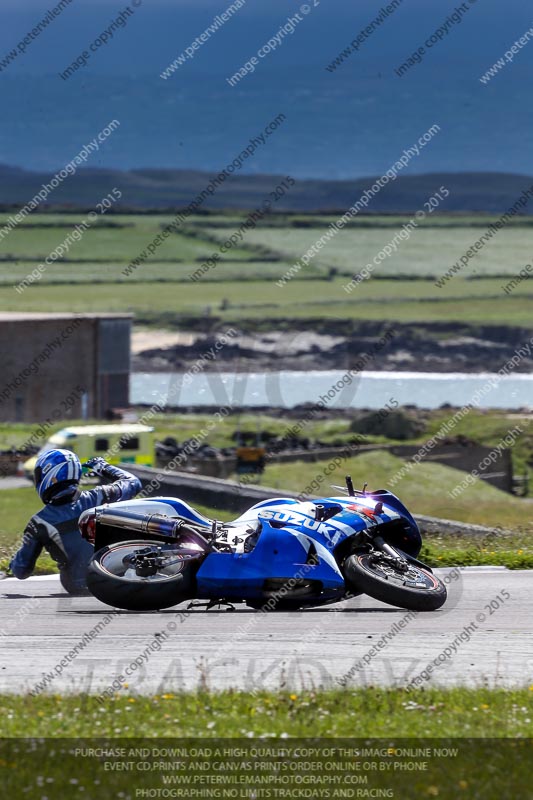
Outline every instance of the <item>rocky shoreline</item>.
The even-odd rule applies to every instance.
[[[353,369],[362,355],[377,352],[366,365],[366,370],[451,373],[456,372],[467,373],[496,372],[521,347],[530,340],[533,333],[522,328],[497,326],[461,327],[443,324],[394,325],[389,327],[393,334],[383,347],[379,345],[388,329],[381,323],[351,324],[351,330],[344,331],[338,320],[320,322],[320,326],[304,329],[287,329],[287,321],[281,320],[277,331],[244,331],[236,325],[232,327],[221,325],[207,333],[191,330],[170,331],[144,330],[133,333],[132,368],[133,372],[209,371],[248,372],[332,370]],[[528,373],[533,371],[533,350],[516,365],[515,372]]]

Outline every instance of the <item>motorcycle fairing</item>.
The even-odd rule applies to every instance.
[[[321,591],[332,597],[345,595],[344,579],[331,552],[321,542],[290,526],[275,528],[267,518],[261,520],[261,533],[253,551],[246,553],[210,553],[197,572],[197,596],[203,598],[260,598],[264,595],[266,581],[274,579],[286,581],[295,580],[316,581]]]
[[[393,509],[384,506],[381,513],[371,516],[370,511],[374,511],[377,501],[365,498],[359,512],[352,507],[356,499],[341,497],[339,498],[326,498],[319,501],[323,507],[328,508],[332,506],[341,510],[333,516],[323,521],[316,519],[316,502],[310,501],[299,502],[294,500],[280,499],[265,501],[250,508],[239,520],[251,523],[255,520],[271,520],[274,526],[292,526],[310,534],[314,540],[318,540],[322,545],[330,550],[337,546],[343,539],[369,527],[399,519],[401,515]],[[368,513],[363,513],[363,507],[368,508]]]

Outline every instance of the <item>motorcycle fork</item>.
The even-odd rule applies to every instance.
[[[369,531],[366,531],[368,539],[374,548],[382,553],[387,557],[395,562],[395,566],[402,572],[406,572],[409,568],[410,559],[406,558],[405,555],[399,552],[384,540],[382,536],[378,534],[373,534]]]
[[[428,565],[412,556],[409,555],[400,550],[397,550],[385,541],[382,536],[378,535],[373,536],[367,531],[367,535],[372,544],[379,550],[395,560],[395,561],[402,570],[408,569],[410,565],[418,566],[432,573],[433,571]]]

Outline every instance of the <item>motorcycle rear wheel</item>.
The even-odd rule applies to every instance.
[[[94,555],[88,567],[87,584],[91,593],[102,602],[114,607],[136,611],[147,611],[167,608],[178,604],[194,595],[195,573],[204,554],[196,554],[165,542],[132,540],[117,543],[103,548]],[[135,557],[135,553],[141,549],[157,547],[162,557],[170,563],[163,567],[155,574],[144,577],[137,575],[135,569],[127,560]]]
[[[344,575],[349,588],[364,592],[373,598],[392,605],[415,611],[433,611],[441,607],[446,600],[447,595],[446,586],[429,570],[410,563],[408,573],[394,568],[394,561],[385,558],[381,553],[357,553],[348,557],[344,563]]]

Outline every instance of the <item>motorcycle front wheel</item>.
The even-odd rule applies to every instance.
[[[441,607],[445,602],[447,595],[446,587],[431,571],[411,563],[406,571],[402,571],[394,560],[379,552],[374,551],[370,553],[357,553],[348,557],[344,563],[344,572],[345,580],[351,590],[357,590],[388,604],[415,611],[432,611]]]
[[[193,596],[196,571],[204,555],[173,544],[163,542],[134,540],[121,542],[103,548],[94,555],[88,567],[87,584],[91,593],[102,602],[115,607],[135,611],[156,610],[171,607]]]

